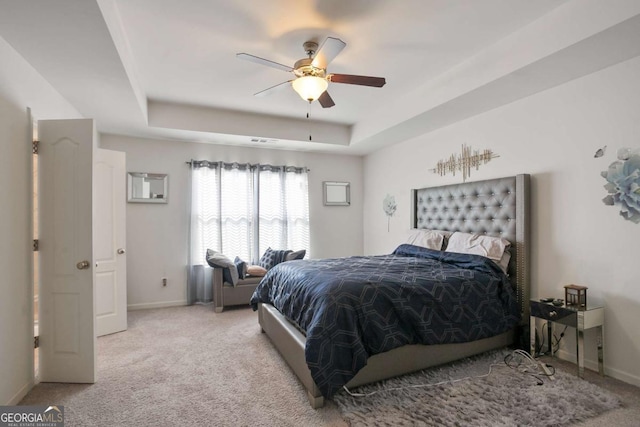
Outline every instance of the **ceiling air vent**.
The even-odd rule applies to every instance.
[[[275,143],[279,140],[275,139],[257,138],[251,138],[250,141],[254,143]]]

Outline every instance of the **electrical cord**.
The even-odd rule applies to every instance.
[[[538,356],[543,354],[542,351],[546,342],[546,336],[545,332],[541,333],[541,339],[538,334],[538,330],[536,327],[535,332],[535,341],[539,342],[539,346],[535,350],[535,355]],[[559,339],[554,333],[552,338],[555,340],[555,343],[551,343],[554,348],[554,353],[558,351],[560,346],[560,342],[565,335],[566,330],[568,326],[566,325],[561,333]],[[547,322],[543,322],[541,330],[544,331],[547,326]]]
[[[554,352],[556,352],[559,350],[560,346],[560,342],[565,335],[566,330],[568,326],[566,324],[565,327],[561,333],[559,339],[554,333],[555,344],[555,348]]]
[[[544,384],[543,376],[552,377],[555,373],[555,369],[552,365],[544,364],[547,369],[543,368],[543,372],[540,372],[541,364],[542,362],[537,361],[534,357],[527,352],[519,349],[505,356],[505,364],[511,368],[519,371],[524,374],[528,374],[536,379],[539,386]]]
[[[535,332],[535,336],[536,340],[540,343],[538,347],[538,348],[533,349],[535,350],[535,355],[540,355],[544,347],[545,341],[545,334],[543,333],[541,334],[541,338],[538,337],[538,330],[536,327]],[[545,326],[546,322],[542,324],[542,330],[544,331]]]
[[[407,386],[397,387],[379,390],[368,393],[353,393],[345,386],[342,387],[347,393],[353,397],[368,397],[377,394],[381,392],[389,392],[396,391],[413,388],[422,388],[433,387],[442,385],[447,384],[451,384],[471,379],[478,379],[482,378],[487,377],[491,374],[494,367],[499,367],[504,366],[499,363],[497,364],[491,364],[489,367],[489,371],[485,374],[473,377],[466,377],[458,379],[442,381],[437,383],[433,383],[413,385]]]
[[[539,362],[534,359],[527,351],[517,349],[504,357],[504,364],[500,363],[494,363],[490,365],[487,373],[482,375],[465,377],[457,379],[441,381],[436,383],[428,383],[382,389],[367,393],[361,393],[353,392],[345,386],[342,387],[351,397],[369,397],[379,393],[397,391],[416,388],[425,388],[434,387],[447,384],[452,384],[468,380],[485,378],[491,375],[494,368],[499,367],[508,367],[524,374],[528,374],[536,379],[536,385],[544,385],[543,376],[548,374],[539,372],[540,366]],[[547,364],[546,366],[554,370],[549,376],[555,374],[555,368]]]

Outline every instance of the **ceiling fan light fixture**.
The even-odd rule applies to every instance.
[[[334,107],[335,103],[327,91],[329,82],[374,87],[380,88],[384,86],[386,82],[385,78],[362,75],[356,75],[327,73],[327,67],[336,56],[343,50],[346,45],[342,40],[334,37],[327,37],[318,49],[318,42],[310,41],[303,43],[303,47],[308,57],[297,60],[292,67],[273,61],[245,53],[236,54],[237,58],[285,71],[293,74],[294,78],[253,94],[257,96],[264,96],[273,92],[278,89],[290,86],[297,92],[301,98],[310,103],[316,100],[324,109]]]
[[[323,78],[315,76],[303,76],[293,80],[292,85],[293,89],[300,95],[303,100],[311,102],[317,100],[326,90],[328,86],[327,80]]]

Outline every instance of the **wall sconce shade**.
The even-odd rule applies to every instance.
[[[293,89],[305,100],[311,102],[318,99],[326,90],[328,86],[327,80],[320,77],[312,76],[303,76],[293,80],[292,85]]]

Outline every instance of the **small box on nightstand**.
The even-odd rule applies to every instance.
[[[565,286],[565,302],[567,306],[571,306],[576,307],[579,309],[585,309],[587,305],[587,297],[586,292],[588,287],[571,284]]]

